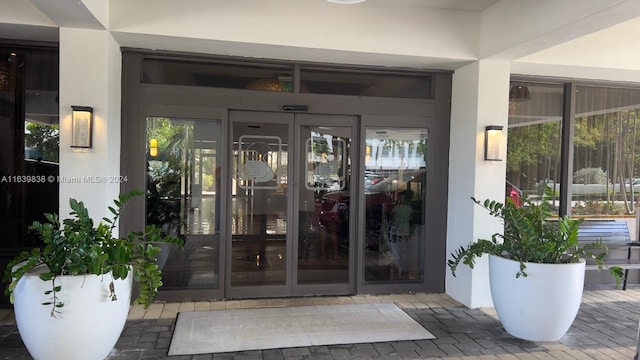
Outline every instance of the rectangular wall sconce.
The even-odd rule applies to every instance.
[[[71,148],[92,148],[93,108],[84,106],[71,106],[72,110],[72,141]]]
[[[503,137],[503,126],[491,125],[485,127],[485,152],[484,156],[485,160],[492,161],[502,161],[502,147],[504,142]]]

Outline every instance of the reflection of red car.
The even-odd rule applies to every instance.
[[[426,186],[425,169],[419,170],[407,170],[399,174],[393,175],[365,189],[365,206],[366,210],[365,239],[368,247],[375,249],[379,243],[382,229],[382,219],[385,213],[389,212],[397,202],[398,194],[410,189],[414,196],[410,203],[413,208],[413,223],[418,224],[422,222],[424,204],[423,200],[423,192]],[[319,221],[321,227],[339,235],[347,239],[349,230],[349,211],[350,193],[346,191],[327,192],[322,198],[319,213]],[[506,198],[511,200],[519,207],[523,206],[523,194],[517,187],[506,181]]]
[[[410,203],[415,207],[413,213],[416,223],[421,222],[423,204],[422,195],[425,170],[420,170],[407,170],[378,182],[365,188],[366,224],[365,228],[367,244],[371,247],[377,246],[380,239],[381,225],[383,211],[389,211],[397,201],[398,194],[407,190],[412,190],[414,200]],[[321,210],[319,216],[321,227],[337,233],[344,237],[348,237],[349,223],[348,218],[350,194],[346,190],[326,193],[322,198]]]
[[[333,192],[325,195],[322,199],[319,217],[320,226],[342,235],[348,235],[349,196],[349,192]]]
[[[505,195],[506,199],[511,199],[518,208],[523,206],[523,195],[520,189],[519,189],[508,181],[506,181],[506,193]]]

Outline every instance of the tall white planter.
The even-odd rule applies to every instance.
[[[585,261],[568,264],[549,264],[525,263],[526,267],[525,271],[528,276],[516,278],[516,274],[520,269],[520,263],[515,261],[496,256],[490,255],[489,261],[490,269],[490,285],[495,309],[506,331],[513,336],[530,341],[557,341],[569,330],[578,312],[581,302],[584,284],[585,268]]]
[[[36,274],[26,274],[19,282],[14,292],[15,299],[14,308],[17,326],[21,337],[29,353],[37,360],[43,359],[50,360],[99,360],[107,357],[119,338],[127,318],[130,302],[133,277],[130,273],[127,279],[114,281],[118,301],[112,301],[109,297],[109,285],[112,275],[60,276],[56,278],[56,285],[60,285],[62,289],[58,296],[64,305],[54,319],[50,314],[52,307],[41,303],[50,301],[51,295],[45,295],[44,292],[52,289],[51,281],[41,281]]]

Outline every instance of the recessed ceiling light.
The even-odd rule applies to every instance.
[[[327,0],[327,1],[338,4],[352,4],[361,3],[367,0]]]

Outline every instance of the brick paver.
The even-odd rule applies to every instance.
[[[596,359],[631,359],[635,352],[638,322],[640,318],[640,290],[632,289],[626,291],[616,290],[586,291],[579,314],[571,329],[560,341],[551,343],[539,343],[520,340],[510,336],[503,330],[492,309],[471,309],[464,307],[442,294],[390,295],[319,298],[310,298],[207,302],[176,304],[156,304],[146,311],[133,307],[124,330],[109,360],[118,359],[129,360],[148,359],[195,360],[232,359],[236,360],[269,359],[287,360],[298,359],[336,360],[347,359],[407,359],[518,360],[565,359],[569,360]],[[209,309],[223,309],[274,306],[296,306],[316,304],[366,303],[368,302],[394,302],[436,336],[436,340],[399,341],[395,342],[322,346],[186,356],[167,356],[175,323],[177,311],[201,311]],[[31,359],[21,341],[11,313],[3,309],[0,313],[0,359]]]

